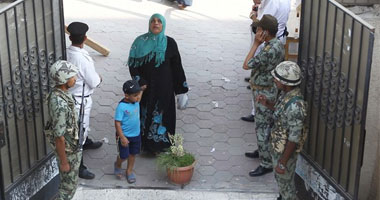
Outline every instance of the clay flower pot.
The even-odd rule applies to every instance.
[[[194,161],[191,165],[183,167],[179,167],[172,169],[167,168],[167,173],[169,180],[173,183],[181,185],[182,187],[190,182],[191,179],[193,175],[195,164],[196,162]]]

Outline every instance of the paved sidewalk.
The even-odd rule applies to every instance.
[[[113,119],[114,111],[119,101],[123,96],[121,88],[123,82],[130,78],[128,69],[125,65],[131,44],[136,37],[148,31],[148,19],[152,14],[157,12],[162,14],[166,17],[167,23],[166,34],[172,37],[177,41],[190,88],[189,95],[189,107],[184,111],[177,110],[177,133],[182,133],[185,138],[185,148],[196,155],[197,161],[196,169],[191,183],[184,188],[185,191],[195,190],[244,192],[277,194],[277,190],[273,174],[269,174],[256,178],[249,177],[248,172],[258,166],[258,161],[246,158],[244,152],[256,149],[256,137],[254,133],[254,123],[243,122],[239,118],[250,113],[251,105],[251,93],[246,88],[247,84],[243,80],[250,72],[242,69],[242,63],[248,50],[250,42],[249,27],[250,21],[247,16],[250,10],[252,1],[244,0],[195,0],[193,6],[181,12],[171,2],[156,0],[114,0],[110,1],[96,0],[64,0],[66,24],[75,21],[83,21],[89,24],[90,28],[88,35],[111,50],[109,57],[103,57],[91,49],[88,49],[95,60],[97,70],[103,78],[103,84],[94,92],[90,136],[98,140],[105,140],[103,147],[97,150],[89,150],[84,153],[84,160],[86,164],[96,175],[96,179],[90,181],[80,180],[81,187],[88,188],[126,188],[130,186],[137,188],[165,188],[176,189],[180,187],[168,183],[165,173],[158,170],[155,163],[155,158],[142,155],[137,157],[135,167],[137,182],[133,184],[118,180],[113,175],[113,163],[116,158],[115,132]],[[86,13],[81,13],[84,8]]]

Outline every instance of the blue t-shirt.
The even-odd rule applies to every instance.
[[[117,107],[116,109],[115,116],[115,120],[121,122],[121,126],[124,136],[129,137],[135,137],[140,135],[140,115],[139,102],[131,103],[124,102],[120,102]]]

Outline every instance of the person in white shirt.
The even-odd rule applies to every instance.
[[[67,61],[73,64],[79,68],[79,70],[76,83],[74,87],[69,89],[69,91],[74,97],[76,103],[76,107],[79,114],[79,110],[82,103],[82,93],[84,94],[83,103],[84,109],[84,113],[83,126],[85,130],[84,133],[83,150],[90,149],[96,149],[102,147],[102,142],[93,142],[88,136],[89,127],[90,121],[90,114],[92,106],[92,100],[91,96],[93,93],[95,88],[99,86],[102,81],[102,79],[95,69],[94,62],[87,51],[83,48],[84,46],[84,42],[87,38],[86,33],[89,28],[87,24],[79,22],[74,22],[69,25],[67,29],[70,34],[70,39],[72,43],[67,49]],[[88,170],[86,166],[83,165],[83,156],[81,162],[79,173],[79,177],[86,179],[92,179],[96,176]]]
[[[287,33],[286,26],[291,8],[291,0],[253,0],[254,4],[252,7],[252,10],[250,14],[250,18],[254,21],[259,20],[264,16],[262,15],[268,14],[273,16],[277,19],[278,23],[278,31],[276,36],[285,46],[286,42],[286,37]],[[255,108],[254,102],[252,99],[252,110],[250,115],[242,117],[241,118],[243,121],[254,122]],[[246,152],[245,155],[251,158],[260,158],[257,149],[253,152]],[[254,56],[258,54],[264,46],[266,44],[262,43],[257,49]],[[254,40],[255,32],[251,26],[251,44]],[[249,82],[251,77],[246,77],[245,81]],[[246,87],[250,88],[249,86]]]

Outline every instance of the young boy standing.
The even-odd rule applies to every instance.
[[[114,165],[114,174],[119,178],[123,178],[123,173],[121,168],[122,162],[128,159],[128,163],[126,171],[126,175],[128,183],[132,183],[136,182],[136,178],[133,172],[132,172],[135,160],[136,154],[140,153],[141,142],[140,131],[140,113],[139,102],[141,98],[142,94],[142,90],[137,81],[133,80],[128,80],[123,85],[123,91],[125,96],[120,102],[116,109],[115,116],[115,120],[116,136],[119,154],[116,161]]]

